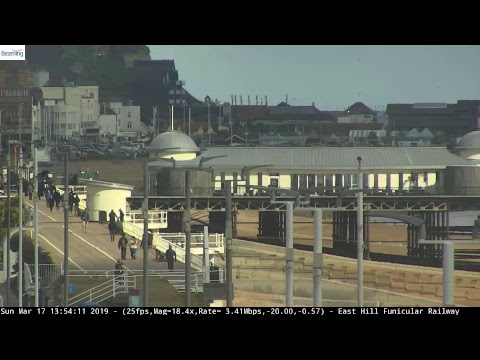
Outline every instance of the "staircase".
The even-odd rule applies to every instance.
[[[184,248],[173,243],[164,238],[158,233],[153,233],[152,246],[156,249],[164,253],[171,245],[176,254],[177,260],[185,264],[186,252]],[[125,233],[136,238],[136,239],[143,240],[143,227],[133,223],[129,222],[125,222],[124,229],[123,229]],[[195,254],[191,254],[191,265],[193,269],[199,270],[203,270],[203,258]],[[149,232],[150,234],[153,232]]]
[[[130,270],[124,275],[120,277],[113,275],[108,270],[105,274],[105,281],[98,285],[90,289],[69,298],[68,306],[78,306],[86,302],[103,302],[112,298],[121,297],[121,302],[128,302],[128,294],[130,289],[135,289],[142,288],[143,282],[143,270]],[[185,273],[181,271],[152,270],[148,273],[149,278],[160,278],[167,281],[178,293],[184,293],[186,288],[185,283]],[[203,292],[203,273],[198,271],[192,271],[191,282],[191,292],[195,294]],[[88,270],[86,275],[77,275],[83,277],[98,276],[98,271],[93,271],[89,274]],[[150,283],[151,290],[161,282]]]
[[[130,276],[126,275],[128,276],[124,276],[120,279],[113,277],[105,282],[77,295],[73,296],[68,299],[68,306],[78,306],[86,302],[101,302],[114,297],[119,294],[127,294],[129,290],[136,288],[136,280],[135,276]]]

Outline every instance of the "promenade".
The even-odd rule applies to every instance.
[[[76,215],[70,214],[69,219],[69,270],[113,270],[118,259],[120,259],[120,251],[118,247],[119,234],[115,236],[115,241],[111,243],[107,225],[94,222],[89,223],[88,228],[86,233],[83,232],[80,218]],[[64,214],[63,207],[56,211],[55,207],[51,213],[44,203],[43,199],[39,201],[39,242],[40,246],[51,254],[54,263],[62,263],[64,259]],[[143,269],[143,249],[139,246],[137,253],[136,260],[131,260],[129,251],[127,248],[127,260],[123,261],[125,267],[129,270],[139,270]],[[160,262],[155,260],[155,249],[149,249],[148,265],[150,270],[167,270],[167,264],[163,261]],[[184,270],[184,264],[177,262],[175,270]],[[27,206],[33,206],[33,202],[27,201]]]

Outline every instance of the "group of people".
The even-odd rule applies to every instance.
[[[126,260],[127,248],[130,250],[130,258],[135,261],[138,248],[138,240],[132,236],[129,241],[126,236],[123,230],[124,220],[125,214],[120,208],[118,217],[113,208],[109,214],[109,221],[108,226],[110,237],[110,241],[113,242],[115,241],[115,234],[118,230],[121,234],[118,243],[118,248],[120,251],[121,259],[118,260],[117,265],[119,266],[123,266],[122,261]],[[169,245],[169,249],[165,252],[165,257],[169,270],[172,271],[174,267],[174,262],[176,262],[176,254],[171,245]],[[141,242],[140,247],[143,248],[144,244],[148,244],[148,239],[144,239]]]
[[[110,241],[113,242],[115,241],[115,235],[118,230],[121,234],[118,243],[118,247],[121,252],[121,259],[118,261],[126,260],[127,247],[130,249],[130,255],[132,260],[135,260],[138,247],[137,239],[133,237],[129,240],[127,238],[123,230],[124,219],[125,215],[122,209],[119,209],[119,213],[118,217],[113,208],[109,214],[109,219],[108,226],[110,237]]]

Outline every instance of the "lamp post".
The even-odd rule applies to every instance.
[[[158,159],[161,160],[172,163],[171,169],[174,171],[185,171],[185,216],[184,220],[185,244],[185,307],[191,307],[191,194],[190,190],[191,184],[191,171],[202,171],[210,173],[212,177],[212,183],[215,179],[214,174],[214,169],[210,167],[204,167],[203,163],[213,159],[227,157],[222,155],[222,156],[203,157],[203,156],[195,158],[193,161],[198,161],[198,166],[177,166],[177,162],[173,157],[169,159],[167,158],[162,158]],[[162,149],[165,150],[172,150],[177,148],[172,148],[170,149]],[[159,167],[165,167],[164,165]]]
[[[275,204],[285,204],[286,208],[286,239],[285,243],[286,247],[286,304],[287,307],[293,307],[293,301],[294,291],[293,280],[294,242],[293,234],[294,220],[293,216],[294,206],[298,207],[304,204],[310,204],[309,194],[307,193],[305,201],[301,201],[301,194],[298,190],[282,189],[259,186],[253,186],[252,188],[265,191],[270,193],[271,197],[270,203]],[[296,199],[293,201],[279,201],[275,200],[275,192],[280,192],[289,195],[293,195]]]
[[[68,200],[69,192],[69,185],[68,158],[69,154],[67,150],[64,154],[64,199],[63,203],[64,211],[64,281],[64,306],[67,307],[68,305],[68,292],[69,276],[68,272],[69,268],[69,204]]]
[[[454,301],[454,244],[479,244],[480,240],[453,240],[455,241],[447,240],[426,240],[427,235],[425,225],[425,220],[410,216],[400,214],[372,211],[366,214],[368,216],[377,217],[381,217],[399,220],[407,224],[415,226],[418,228],[417,236],[418,244],[427,245],[442,245],[443,251],[443,305],[447,307],[450,306],[455,306]]]
[[[6,261],[7,265],[7,277],[6,275],[7,287],[6,291],[7,305],[11,304],[9,303],[10,299],[11,265],[10,252],[11,238],[10,240],[11,232],[11,202],[10,198],[11,182],[11,152],[10,135],[7,144],[8,144],[7,165],[7,240],[6,238],[7,244],[6,243],[7,259]]]
[[[226,280],[227,292],[226,297],[227,303],[227,307],[232,307],[234,295],[233,286],[233,237],[232,230],[233,232],[232,209],[232,187],[231,180],[225,180],[225,195],[226,201],[225,222],[226,220],[225,227],[226,255]]]
[[[9,140],[9,154],[10,152],[10,145],[18,145],[19,153],[18,178],[19,178],[18,185],[19,216],[18,236],[19,240],[18,249],[18,304],[21,308],[23,304],[23,172],[22,174],[23,166],[23,159],[22,142],[17,140]],[[10,273],[10,223],[11,218],[10,189],[10,172],[9,172],[7,193],[8,201],[8,211],[7,216],[8,220],[7,235],[7,265],[8,269],[7,274],[9,282],[10,280],[9,272]]]
[[[19,307],[23,307],[23,176],[22,172],[23,164],[23,156],[22,145],[20,142],[19,149],[19,165],[18,170],[19,176],[18,194],[19,206],[19,232],[18,259],[18,301]]]
[[[144,192],[143,215],[143,252],[144,250],[143,257],[143,306],[148,308],[148,260],[149,238],[149,230],[148,232],[149,217],[148,213],[149,213],[148,203],[149,195],[149,181],[148,160],[148,156],[144,163]]]
[[[364,246],[363,230],[364,228],[364,217],[363,194],[363,175],[361,166],[362,164],[362,157],[358,156],[357,159],[358,163],[357,186],[358,191],[357,196],[357,227],[356,231],[357,235],[357,260],[358,258],[357,267],[358,276],[357,297],[358,307],[363,307],[363,268]]]
[[[337,192],[337,201],[336,208],[341,211],[342,203],[341,198],[345,196],[357,194],[357,222],[356,226],[357,240],[357,270],[358,274],[357,281],[357,303],[358,307],[363,307],[363,271],[364,249],[363,229],[364,225],[364,217],[363,198],[364,194],[372,192],[372,190],[363,188],[363,175],[361,171],[361,164],[362,158],[358,156],[357,160],[359,163],[359,170],[356,189],[341,190]],[[313,193],[319,190],[323,190],[328,187],[314,187],[307,189]]]
[[[35,276],[34,283],[35,291],[34,295],[35,307],[39,307],[39,245],[38,222],[38,173],[37,143],[36,145],[35,142],[32,142],[33,147],[34,165],[34,188],[33,192],[34,208],[34,212],[33,216],[34,222],[34,272]]]
[[[443,306],[448,307],[455,306],[454,295],[454,288],[455,284],[454,277],[454,244],[479,244],[480,240],[476,239],[470,240],[453,240],[455,241],[447,240],[426,240],[425,220],[419,220],[423,223],[419,225],[418,242],[420,244],[433,244],[442,245],[443,254],[442,255],[443,279]],[[415,218],[416,220],[420,219]]]
[[[34,192],[33,196],[34,204],[33,212],[34,226],[34,283],[35,293],[34,291],[35,306],[38,307],[39,305],[39,257],[38,226],[38,165],[37,150],[40,143],[37,141],[21,141],[23,142],[14,141],[15,144],[19,144],[21,149],[23,143],[30,143],[33,149],[34,175]],[[23,174],[18,178],[20,179],[19,190],[19,196],[23,194]],[[20,213],[20,220],[23,220],[23,204],[22,202]],[[23,163],[20,163],[19,167],[19,171],[23,171]],[[23,229],[21,225],[19,227],[19,237]],[[23,155],[21,158],[19,155],[19,159],[23,159]],[[10,219],[10,214],[6,216]],[[8,197],[10,196],[8,191]],[[19,153],[23,154],[22,152]]]

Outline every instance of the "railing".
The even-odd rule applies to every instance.
[[[369,186],[364,187],[371,190],[371,196],[397,195],[422,195],[428,193],[440,194],[438,185],[424,186],[418,186],[406,184],[402,187],[385,186],[381,187]],[[192,187],[190,192],[193,197],[225,197],[225,190],[219,185],[220,181],[216,180],[217,186],[196,187]],[[239,180],[237,185],[232,187],[232,195],[237,196],[269,196],[270,194],[262,190],[247,188],[244,181]],[[320,188],[310,195],[315,196],[330,196],[335,195],[339,192],[354,188],[356,185],[346,186],[324,186],[322,189],[320,184]],[[153,196],[172,196],[185,197],[185,191],[183,187],[171,187],[163,189],[152,189],[149,194]],[[282,187],[275,187],[280,195],[282,192]],[[307,188],[299,188],[299,192],[306,192]],[[250,186],[256,186],[256,183],[251,183]],[[134,196],[139,196],[139,194],[131,194]],[[268,183],[263,185],[270,187]]]
[[[150,223],[158,223],[162,224],[168,222],[167,217],[167,211],[161,211],[149,210],[148,215],[149,224]],[[142,211],[129,211],[131,212],[126,212],[125,216],[126,218],[126,222],[130,222],[136,224],[143,223],[144,220]]]
[[[42,284],[52,283],[56,281],[63,273],[63,268],[62,264],[38,264],[38,273],[39,279],[42,279]],[[35,269],[33,264],[26,264],[25,262],[25,266],[27,266],[31,274],[35,274]]]
[[[168,241],[179,246],[183,247],[185,242],[185,233],[160,233],[159,235]],[[209,248],[224,248],[224,234],[214,233],[216,234],[209,234]],[[192,234],[192,241],[191,243],[192,247],[203,247],[204,243],[204,234],[200,233],[196,234]]]
[[[88,290],[69,298],[68,306],[72,306],[80,304],[84,302],[100,302],[116,296],[117,294],[128,293],[129,289],[133,289],[137,288],[137,278],[143,276],[142,270],[129,270],[121,275],[116,275],[114,270],[109,270],[105,271],[99,270],[88,270],[85,276],[84,271],[80,271],[71,270],[69,276],[73,281],[77,277],[105,276],[106,281]],[[148,272],[148,276],[159,277],[166,280],[180,293],[185,292],[185,273],[180,271],[152,270]],[[191,281],[190,288],[193,293],[198,293],[203,292],[203,273],[193,271]],[[220,279],[224,279],[224,275],[220,275]]]
[[[83,194],[87,194],[87,189],[86,191],[87,186],[85,185],[69,185],[69,189],[73,190],[73,192],[79,194],[79,195]],[[61,196],[64,192],[64,185],[57,185],[56,187]]]
[[[153,233],[149,230],[149,234],[153,234],[152,247],[160,251],[165,253],[170,245],[175,252],[177,259],[185,264],[186,252],[184,248],[164,238],[158,233]],[[141,227],[133,223],[125,222],[123,230],[125,233],[136,238],[136,239],[143,240],[143,226]],[[203,258],[195,254],[191,254],[191,265],[194,269],[199,270],[203,270]]]
[[[73,306],[85,302],[89,301],[90,302],[94,301],[99,302],[104,301],[121,293],[128,293],[128,290],[131,289],[136,288],[136,276],[117,276],[119,277],[112,276],[109,280],[86,291],[77,295],[70,297],[68,302],[68,306]]]

